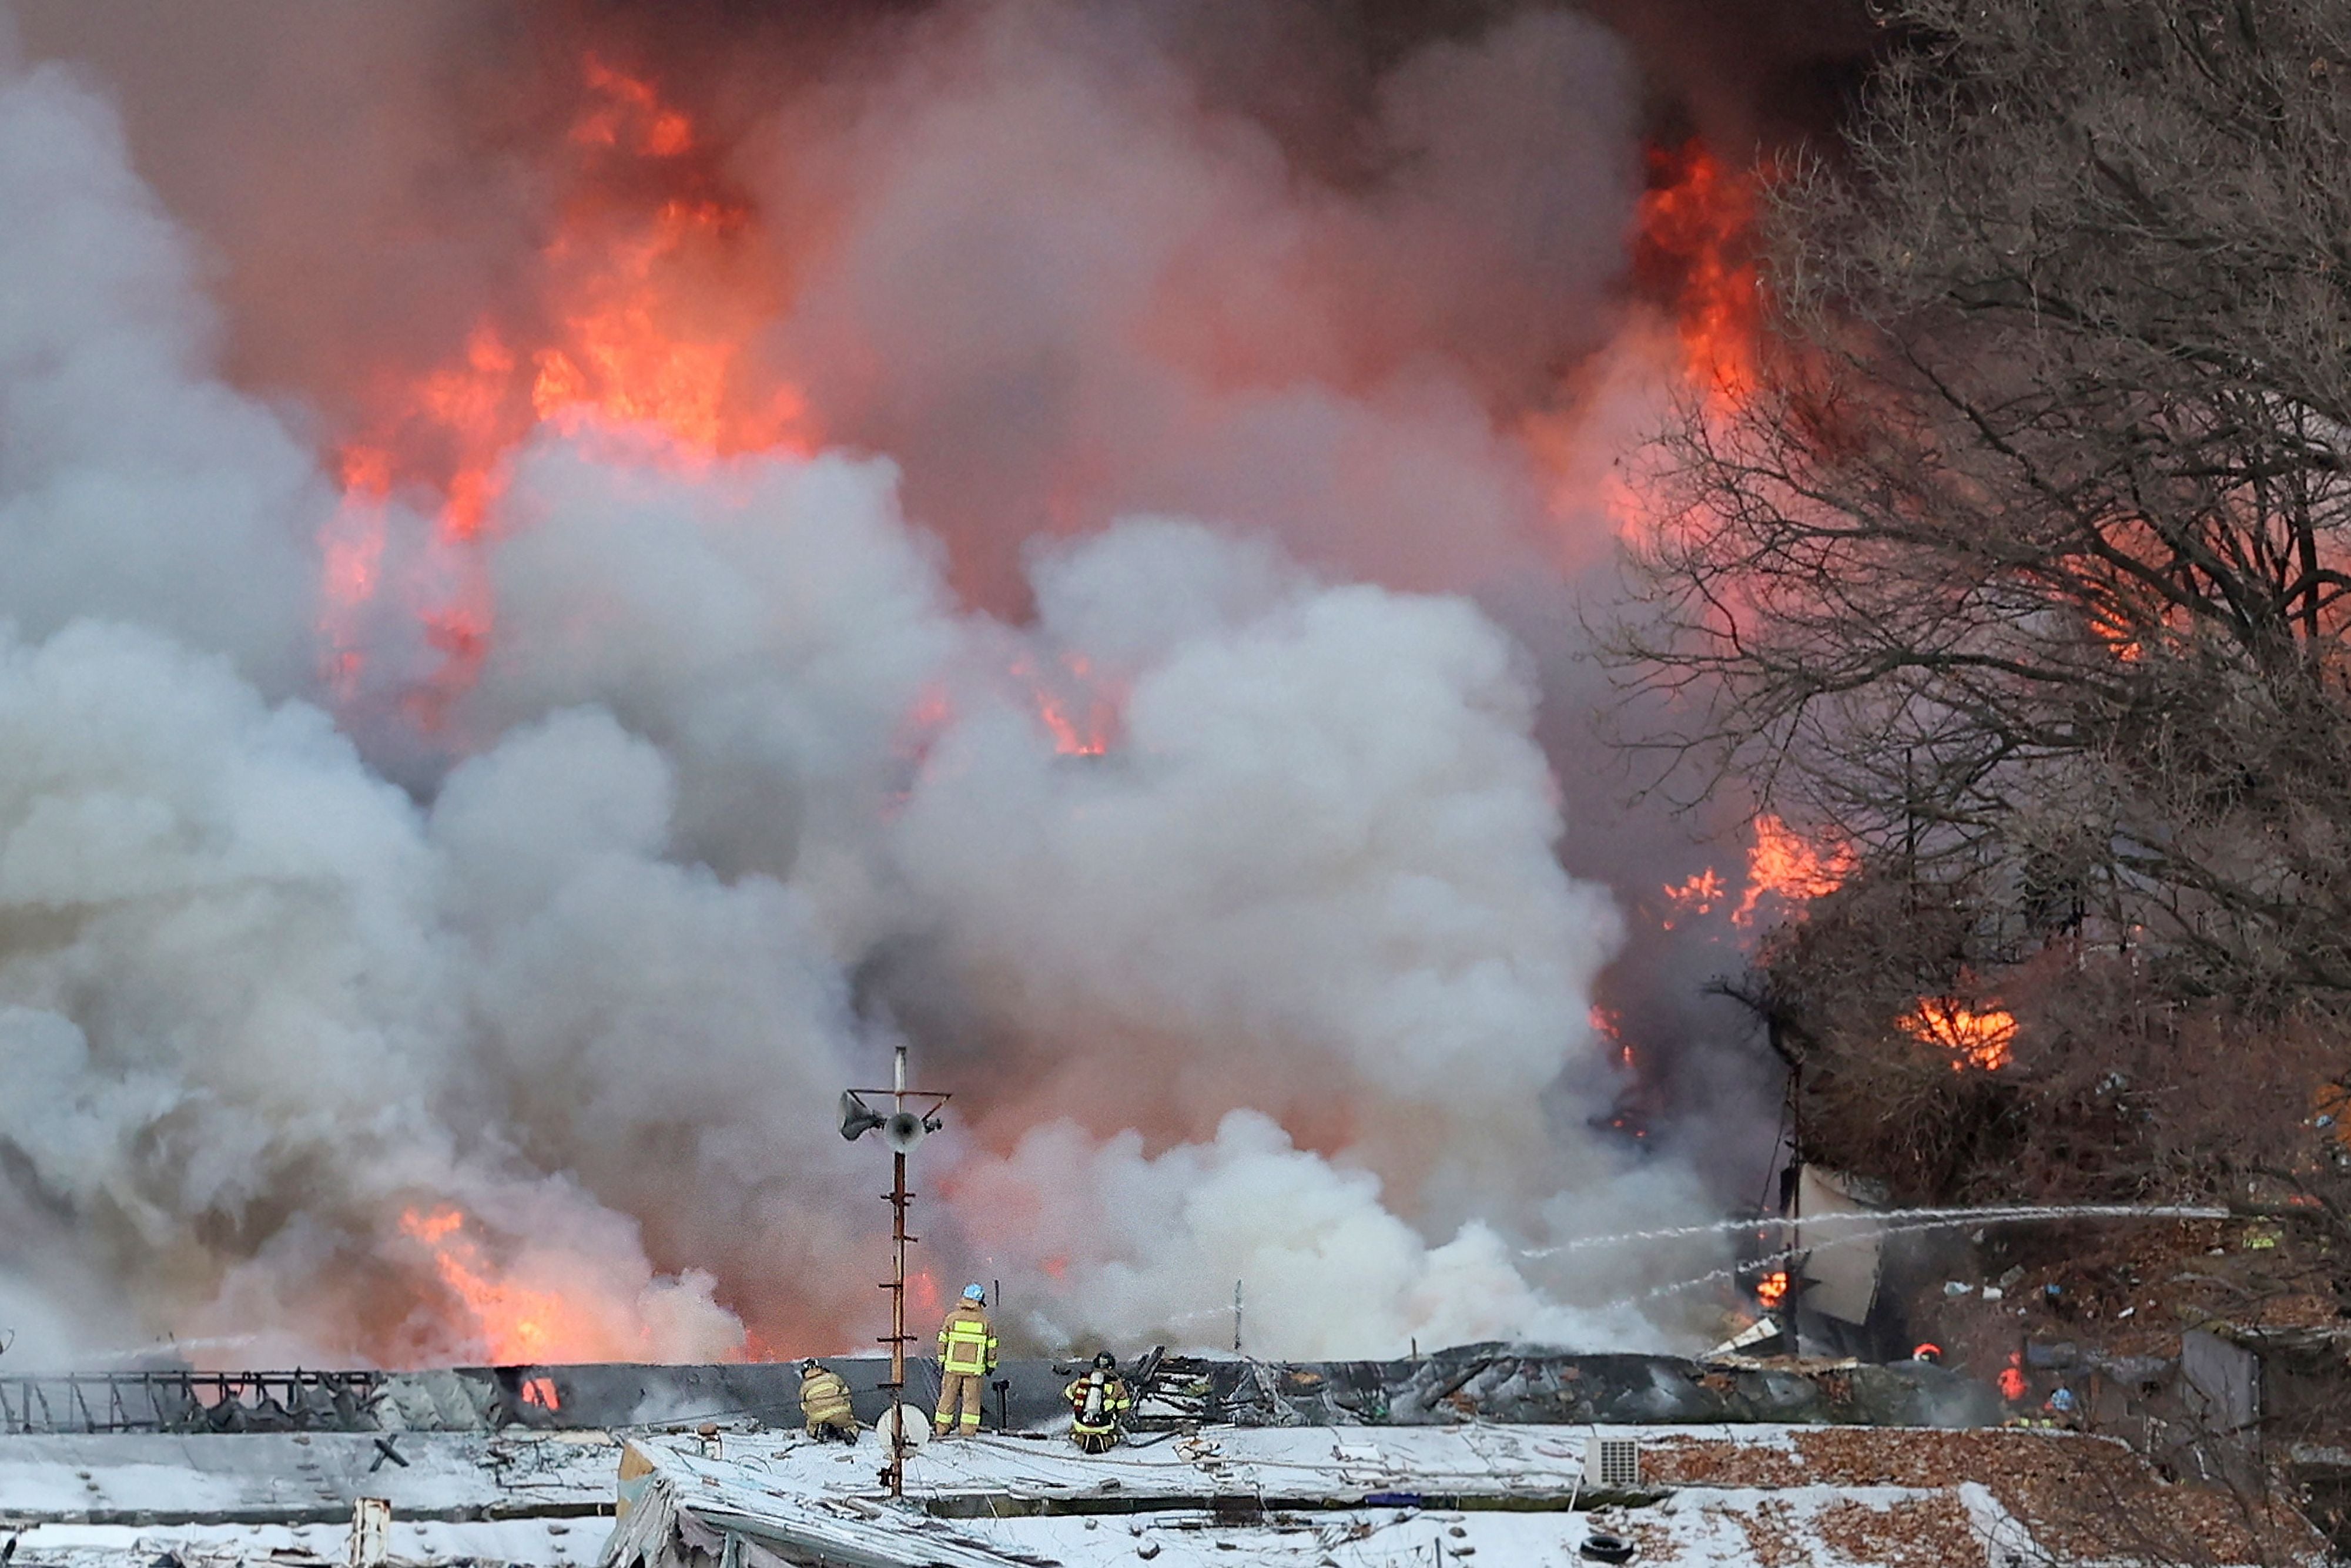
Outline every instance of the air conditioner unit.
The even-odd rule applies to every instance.
[[[1635,1490],[1640,1486],[1638,1439],[1627,1437],[1596,1437],[1587,1441],[1584,1449],[1583,1484],[1591,1488],[1612,1490]]]

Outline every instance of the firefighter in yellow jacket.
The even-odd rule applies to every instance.
[[[1072,1409],[1071,1438],[1076,1447],[1087,1454],[1102,1454],[1120,1442],[1123,1417],[1134,1404],[1127,1384],[1117,1375],[1115,1356],[1105,1349],[1095,1355],[1092,1369],[1070,1384],[1064,1391]]]
[[[838,1440],[852,1444],[857,1441],[858,1428],[848,1387],[841,1377],[811,1358],[800,1363],[801,1382],[799,1394],[807,1436],[820,1440]]]
[[[941,1394],[935,1415],[935,1430],[939,1437],[977,1433],[980,1423],[986,1375],[998,1365],[998,1342],[985,1308],[987,1296],[980,1284],[967,1285],[961,1301],[944,1321],[936,1337],[942,1364]]]

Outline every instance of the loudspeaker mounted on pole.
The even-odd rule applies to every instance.
[[[929,1132],[935,1131],[941,1124],[937,1118],[919,1115],[912,1111],[899,1110],[882,1122],[883,1141],[895,1153],[908,1154],[913,1152]]]
[[[852,1142],[867,1132],[883,1125],[887,1118],[872,1109],[853,1091],[844,1091],[840,1101],[840,1131],[844,1139]]]
[[[887,1115],[876,1110],[855,1090],[845,1091],[840,1100],[840,1132],[852,1142],[878,1128],[893,1155],[893,1189],[883,1197],[893,1208],[893,1271],[892,1279],[882,1285],[891,1295],[891,1332],[880,1341],[890,1347],[889,1377],[880,1385],[890,1403],[881,1424],[891,1456],[883,1475],[892,1497],[903,1496],[905,1455],[929,1434],[930,1425],[920,1411],[902,1403],[905,1385],[905,1347],[918,1337],[908,1333],[905,1319],[906,1249],[915,1239],[907,1231],[907,1215],[914,1195],[907,1186],[908,1156],[928,1134],[941,1128],[939,1111],[952,1096],[946,1092],[909,1089],[907,1082],[907,1048],[902,1040],[893,1049],[893,1087],[862,1092],[889,1097],[893,1108]]]

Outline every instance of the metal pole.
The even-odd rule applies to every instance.
[[[1242,1353],[1242,1281],[1236,1280],[1233,1301],[1234,1336],[1233,1350],[1237,1356]]]
[[[906,1187],[906,1156],[902,1153],[893,1155],[893,1228],[894,1264],[893,1287],[892,1357],[891,1379],[894,1403],[892,1419],[891,1496],[902,1497],[905,1443],[904,1422],[904,1346],[906,1342],[904,1310],[907,1192]]]
[[[905,1321],[906,1249],[918,1239],[907,1233],[908,1208],[916,1196],[907,1188],[907,1153],[904,1147],[893,1146],[893,1188],[882,1197],[893,1207],[893,1277],[879,1287],[891,1294],[891,1333],[879,1339],[890,1346],[889,1378],[880,1385],[888,1398],[889,1463],[884,1474],[892,1499],[903,1498],[907,1436],[904,1423],[906,1344],[911,1342]],[[852,1089],[843,1095],[842,1135],[853,1141],[879,1123],[894,1124],[906,1114],[909,1099],[923,1101],[922,1132],[936,1128],[935,1114],[952,1096],[943,1092],[908,1090],[907,1082],[907,1047],[901,1041],[894,1050],[893,1084],[889,1090]],[[886,1094],[891,1097],[893,1116],[881,1119],[867,1109],[859,1096]],[[902,1140],[909,1146],[921,1136],[919,1132]]]
[[[905,1445],[904,1416],[904,1351],[906,1340],[904,1308],[907,1207],[910,1200],[906,1188],[906,1155],[893,1152],[893,1186],[890,1198],[893,1210],[893,1276],[892,1283],[891,1390],[892,1406],[890,1422],[892,1452],[889,1477],[890,1494],[893,1499],[902,1497]],[[893,1060],[893,1111],[904,1110],[907,1060],[907,1048],[902,1041],[895,1050]]]

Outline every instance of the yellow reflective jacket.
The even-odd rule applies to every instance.
[[[804,1419],[810,1426],[854,1421],[851,1396],[845,1382],[837,1375],[828,1370],[820,1370],[803,1375],[799,1394]]]
[[[946,1374],[960,1375],[977,1375],[994,1370],[998,1358],[998,1342],[985,1310],[967,1303],[956,1307],[946,1317],[938,1334],[938,1347]]]
[[[1130,1408],[1133,1402],[1123,1379],[1113,1374],[1105,1374],[1100,1421],[1089,1424],[1085,1415],[1092,1375],[1091,1370],[1068,1385],[1064,1395],[1072,1406],[1073,1425],[1080,1430],[1106,1430],[1117,1416]]]

